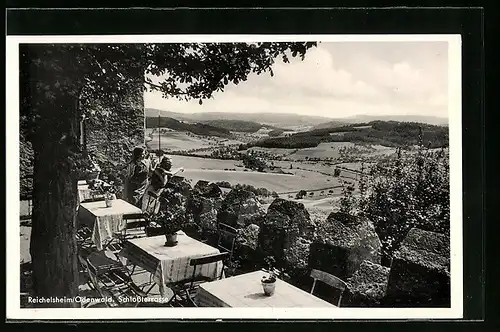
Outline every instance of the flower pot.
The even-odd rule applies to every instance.
[[[113,205],[113,201],[116,199],[116,195],[112,194],[113,195],[108,195],[105,197],[105,201],[106,207],[111,207]]]
[[[271,296],[273,295],[275,291],[276,281],[270,282],[272,281],[263,281],[265,280],[261,281],[263,288],[264,294],[267,296]]]
[[[175,233],[173,234],[165,234],[166,239],[165,246],[174,246],[178,243],[177,238],[177,234]]]

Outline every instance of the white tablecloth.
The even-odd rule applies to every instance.
[[[198,306],[207,307],[262,307],[283,308],[300,307],[304,308],[323,307],[337,307],[329,303],[279,279],[276,282],[275,293],[271,296],[264,295],[261,280],[266,273],[262,271],[253,272],[202,284],[200,285],[196,299]]]
[[[101,201],[85,203],[80,204],[78,215],[79,222],[89,226],[93,229],[92,239],[98,250],[102,250],[105,242],[112,239],[114,233],[120,231],[124,228],[123,217],[124,214],[129,214],[142,213],[141,209],[121,199],[115,199],[111,207],[106,207],[105,201]]]
[[[164,235],[133,239],[126,242],[125,247],[120,254],[124,259],[125,264],[131,263],[141,267],[153,274],[155,283],[159,286],[161,295],[165,295],[168,284],[173,283],[191,278],[193,274],[193,268],[190,264],[190,259],[220,253],[219,250],[196,240],[186,235],[182,232],[179,232],[177,237],[178,241],[177,245],[173,247],[168,247],[164,246],[166,239]],[[221,275],[223,263],[221,262],[199,265],[196,271],[196,276],[202,276],[213,278]]]

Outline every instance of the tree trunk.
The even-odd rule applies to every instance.
[[[78,274],[77,251],[75,234],[76,230],[77,184],[74,157],[78,147],[78,121],[76,104],[73,97],[63,95],[56,98],[53,105],[45,107],[40,113],[41,117],[38,122],[33,141],[34,156],[34,179],[32,227],[30,248],[33,270],[33,292],[35,297],[72,298],[78,294]],[[37,307],[79,307],[77,303],[69,302],[38,304]]]

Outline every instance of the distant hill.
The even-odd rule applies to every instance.
[[[333,120],[335,121],[331,121],[324,123],[319,124],[312,127],[311,130],[321,129],[325,129],[341,127],[345,126],[347,121],[343,121]]]
[[[159,124],[161,128],[167,128],[180,131],[186,131],[190,132],[194,134],[208,136],[229,137],[231,134],[229,130],[222,128],[212,126],[207,124],[199,123],[190,123],[182,122],[176,119],[168,117],[161,117]],[[146,128],[158,128],[158,117],[146,117]]]
[[[173,112],[149,108],[145,108],[145,117],[157,117],[160,111],[161,117],[168,117],[183,121],[197,122],[210,124],[220,126],[229,130],[234,130],[232,128],[244,128],[248,127],[248,130],[257,124],[267,125],[280,128],[287,129],[300,126],[313,126],[313,129],[319,129],[340,127],[347,124],[361,123],[365,123],[378,120],[383,121],[413,122],[444,126],[448,126],[448,119],[440,117],[419,115],[359,115],[343,118],[336,118],[293,114],[277,113],[235,113],[218,112],[186,113]]]
[[[145,108],[145,117],[158,117],[158,112],[163,117],[168,117],[184,121],[206,122],[216,120],[234,120],[257,123],[285,129],[299,126],[316,125],[330,121],[331,121],[331,118],[325,117],[293,114],[277,113],[238,113],[214,112],[192,113],[183,113],[173,112],[149,108]]]
[[[226,129],[231,131],[240,132],[245,132],[252,133],[256,132],[262,128],[276,129],[272,126],[251,121],[235,120],[231,120],[221,119],[219,120],[213,120],[201,121],[201,122],[212,126]]]
[[[356,116],[338,119],[338,121],[350,123],[364,123],[374,121],[389,121],[406,122],[421,123],[442,126],[448,126],[448,119],[440,117],[419,115],[358,115]]]
[[[422,132],[423,145],[433,148],[448,146],[449,142],[448,129],[446,126],[440,126],[421,123],[409,122],[385,121],[372,121],[367,123],[332,128],[314,129],[314,130],[293,134],[289,136],[264,139],[250,144],[246,147],[256,146],[270,148],[304,148],[317,146],[323,142],[347,142],[377,144],[393,147],[408,147],[419,144],[419,138],[420,128]]]

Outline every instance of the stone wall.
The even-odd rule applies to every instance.
[[[143,91],[140,85],[136,91],[131,91],[121,103],[114,106],[110,106],[104,107],[97,102],[94,107],[100,108],[100,113],[106,115],[91,117],[85,121],[86,143],[88,151],[94,156],[102,171],[101,176],[104,180],[111,181],[118,185],[122,184],[126,166],[131,157],[134,147],[139,146],[144,146],[145,142],[144,113]]]
[[[33,187],[33,150],[30,142],[26,138],[20,130],[19,142],[20,144],[20,195],[21,199],[26,199],[30,197],[32,193]]]
[[[112,107],[103,107],[97,100],[87,111],[97,110],[101,114],[90,118],[86,121],[87,144],[88,150],[94,154],[98,163],[102,170],[101,176],[120,185],[126,164],[130,158],[133,148],[138,145],[144,145],[145,140],[144,119],[144,107],[142,86],[138,85],[137,91],[131,91],[122,103]],[[33,152],[31,145],[20,130],[20,191],[22,199],[32,194],[33,187]]]

